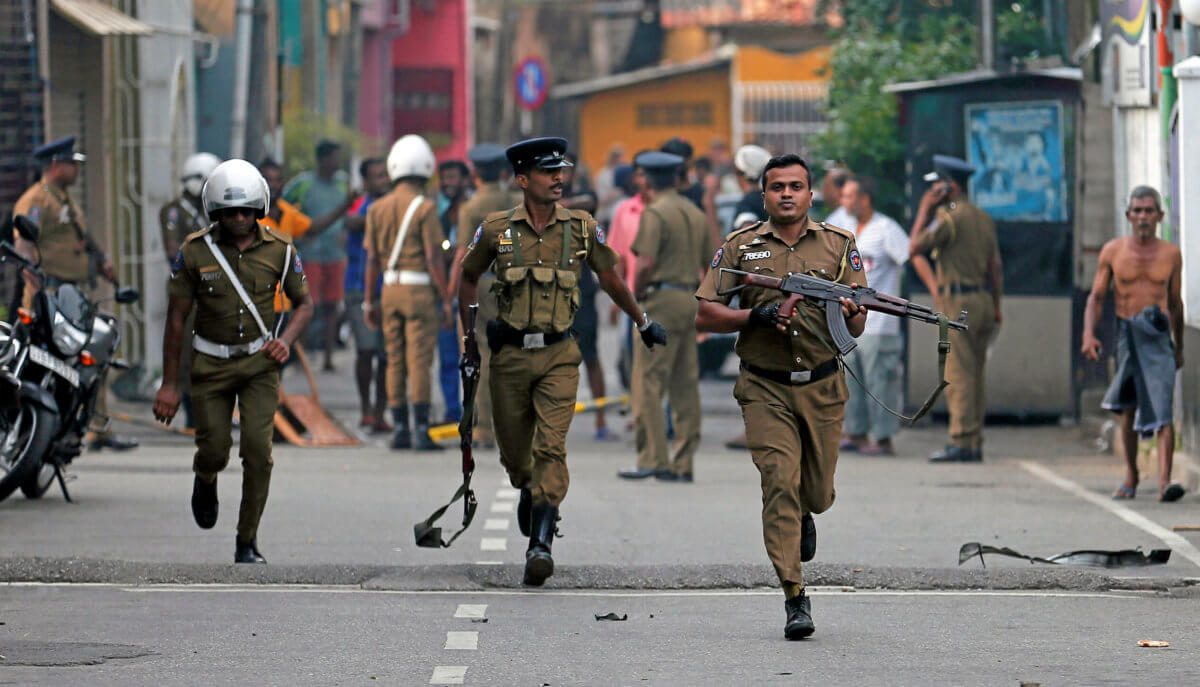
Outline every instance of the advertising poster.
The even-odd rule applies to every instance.
[[[1154,56],[1151,49],[1150,17],[1153,10],[1151,0],[1100,0],[1100,19],[1105,43],[1106,83],[1110,91],[1111,103],[1120,106],[1146,107],[1152,104],[1155,71]]]
[[[970,180],[970,193],[972,201],[998,221],[1046,223],[1066,222],[1069,216],[1067,178],[1065,173],[1062,104],[1057,101],[1026,101],[1028,102],[975,104],[966,106],[966,123],[968,160],[977,170]]]

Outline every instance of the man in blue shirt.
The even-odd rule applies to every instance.
[[[438,201],[439,219],[446,237],[442,247],[446,252],[447,264],[451,263],[457,244],[457,221],[460,207],[467,199],[467,189],[470,182],[469,170],[465,162],[456,158],[440,162],[438,169],[439,196]],[[462,413],[459,380],[459,341],[456,322],[451,318],[444,322],[438,333],[439,381],[445,405],[445,423],[458,423]],[[463,230],[471,233],[474,228],[468,227]]]
[[[363,160],[359,167],[364,193],[346,215],[344,224],[346,236],[345,249],[347,256],[344,286],[346,311],[355,342],[355,378],[360,401],[361,415],[360,426],[373,433],[388,433],[393,429],[386,419],[387,398],[386,393],[386,361],[382,330],[372,329],[367,325],[362,307],[364,300],[366,251],[364,247],[365,225],[367,210],[374,201],[388,192],[391,186],[383,158],[374,157]],[[381,288],[381,279],[371,286],[374,299],[378,300]],[[374,404],[371,398],[371,382],[375,384]]]

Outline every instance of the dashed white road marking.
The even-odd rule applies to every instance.
[[[503,538],[482,538],[480,544],[482,551],[507,551],[507,539]]]
[[[518,490],[508,487],[506,488],[502,488],[497,491],[495,498],[499,500],[507,500],[516,499],[519,494]]]
[[[509,529],[509,520],[502,518],[489,518],[485,520],[484,529],[487,530],[499,530],[503,531]]]
[[[444,648],[446,650],[478,650],[478,631],[448,631]]]
[[[1027,471],[1039,477],[1062,490],[1088,501],[1108,511],[1129,524],[1146,532],[1165,542],[1175,553],[1200,567],[1200,551],[1186,539],[1137,512],[1118,502],[1089,490],[1076,482],[1061,476],[1043,465],[1030,461],[1023,460],[1019,463]]]
[[[453,618],[481,619],[485,617],[487,606],[486,604],[459,604]]]
[[[474,564],[484,566],[496,566],[503,565],[503,561],[485,560],[487,561],[478,561]]]
[[[493,513],[512,513],[514,510],[514,503],[511,501],[497,501],[492,504],[490,511]]]
[[[464,684],[467,666],[438,666],[434,668],[429,684],[434,685],[445,685]]]

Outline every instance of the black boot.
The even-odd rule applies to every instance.
[[[523,583],[532,586],[541,586],[547,578],[554,574],[554,562],[551,555],[552,542],[557,529],[558,507],[547,504],[540,504],[532,507],[530,541],[526,556],[526,563]]]
[[[235,548],[235,563],[266,564],[267,562],[257,548],[256,543],[256,539],[252,539],[249,543],[244,543],[238,538]]]
[[[394,427],[394,431],[391,443],[391,448],[395,450],[403,450],[412,448],[412,440],[408,417],[408,410],[407,406],[400,406],[391,409]]]
[[[414,448],[419,451],[443,451],[445,448],[434,442],[429,433],[430,425],[429,419],[430,409],[430,404],[414,404],[414,425],[415,443]]]
[[[520,533],[525,536],[530,536],[531,524],[532,497],[530,488],[526,487],[520,489],[520,495],[517,510],[517,520]]]
[[[973,449],[951,445],[947,445],[945,449],[930,456],[929,462],[934,463],[952,463],[956,462],[965,463],[981,462],[983,458],[981,449]]]
[[[811,603],[802,589],[799,595],[785,601],[785,608],[787,615],[784,633],[786,639],[791,640],[802,639],[811,635],[815,630],[811,615]]]
[[[801,561],[806,562],[810,561],[815,557],[816,549],[816,530],[814,518],[810,512],[803,515],[801,523],[802,531],[800,550],[801,554]]]
[[[206,482],[197,475],[194,479],[193,493],[191,499],[191,506],[195,521],[201,529],[210,529],[215,526],[218,518],[218,508],[217,487],[215,479],[212,483]]]

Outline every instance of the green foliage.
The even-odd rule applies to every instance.
[[[928,16],[921,20],[912,39],[904,39],[894,31],[866,25],[857,30],[845,32],[836,45],[831,62],[829,128],[815,143],[821,158],[841,162],[857,173],[873,176],[878,183],[877,208],[896,217],[905,203],[900,182],[903,165],[904,146],[898,124],[896,98],[880,90],[887,84],[936,78],[952,73],[974,69],[976,62],[975,30],[964,17],[951,14],[946,16]],[[881,0],[868,0],[862,4],[886,5],[900,3]]]
[[[866,30],[902,37],[906,41],[919,38],[923,21],[930,19],[944,19],[954,16],[972,17],[977,0],[820,0],[818,12],[822,14],[830,10],[836,10],[845,21],[845,33],[855,33]]]
[[[1059,53],[1047,37],[1044,15],[1043,0],[1037,3],[1026,1],[1000,5],[997,10],[996,22],[997,58],[1003,64],[1015,59],[1044,56]]]
[[[298,109],[284,114],[284,177],[288,178],[302,171],[315,169],[315,144],[323,138],[339,142],[344,146],[347,157],[353,152],[362,152],[374,148],[369,140],[355,129],[345,126],[330,118],[308,111]]]

